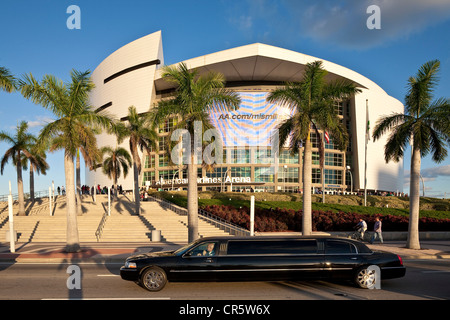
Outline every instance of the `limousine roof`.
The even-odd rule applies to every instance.
[[[351,239],[333,236],[323,235],[313,235],[309,236],[293,235],[267,235],[261,236],[214,236],[206,237],[198,239],[198,241],[203,241],[226,240],[281,240],[304,239],[331,239],[348,241],[353,242],[358,242]]]

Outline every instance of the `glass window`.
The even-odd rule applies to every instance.
[[[283,167],[279,167],[278,174],[278,182],[297,183],[299,182],[299,168],[297,167],[289,167],[285,168]]]
[[[159,151],[166,151],[168,149],[168,145],[167,145],[170,141],[170,137],[168,136],[160,136],[159,139]]]
[[[195,247],[186,254],[188,256],[216,256],[219,248],[218,245],[218,242],[204,242]]]
[[[255,167],[255,182],[274,182],[274,168],[270,167]]]
[[[259,164],[268,164],[272,162],[271,159],[271,149],[257,149],[256,152],[256,163]]]
[[[159,172],[159,179],[170,180],[170,181],[175,178],[178,178],[178,171],[180,170],[162,170],[160,171]]]
[[[283,241],[285,240],[262,241],[232,241],[234,240],[228,242],[228,254],[245,255],[274,254],[313,254],[317,253],[317,244],[315,240],[291,240]]]
[[[291,155],[291,152],[288,150],[282,150],[280,153],[279,159],[279,163],[286,164],[297,164],[299,163],[299,159],[298,154]]]
[[[161,154],[157,157],[159,157],[159,167],[165,167],[169,166],[169,155],[165,154]]]
[[[325,183],[328,184],[340,185],[343,184],[343,175],[341,170],[337,170],[325,169]]]
[[[250,150],[248,149],[231,149],[231,163],[233,164],[246,163],[250,163]]]
[[[312,183],[317,184],[322,183],[321,178],[321,169],[317,168],[312,168]]]
[[[356,250],[355,246],[349,243],[343,241],[333,240],[327,240],[326,245],[326,254],[342,254],[357,253]]]
[[[162,133],[166,133],[172,131],[175,126],[177,125],[178,121],[178,120],[175,116],[174,118],[170,118],[165,120],[164,122],[159,125],[159,132]]]
[[[231,167],[231,177],[251,177],[251,167]]]
[[[274,192],[274,186],[255,186],[255,192]],[[233,185],[233,191],[239,190],[237,189],[235,190]]]
[[[155,155],[152,155],[148,156],[148,154],[145,158],[145,164],[144,168],[154,168],[155,166]]]
[[[143,175],[142,185],[145,186],[146,181],[149,181],[151,185],[155,179],[155,172],[153,171],[145,171],[144,170]]]
[[[330,166],[342,166],[343,164],[343,154],[335,153],[326,153],[325,156],[325,165]]]
[[[208,172],[210,171],[206,170],[206,177],[211,178],[223,178],[225,173],[226,173],[227,169],[226,167],[218,167],[220,168],[215,167],[213,172]]]
[[[339,150],[339,149],[338,145],[334,143],[331,137],[330,136],[329,142],[326,142],[325,140],[325,149],[332,150]]]
[[[312,148],[318,148],[319,146],[319,139],[318,135],[314,132],[310,132],[312,133],[310,135]]]

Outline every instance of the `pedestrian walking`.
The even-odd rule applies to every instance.
[[[377,218],[376,216],[375,221],[374,228],[374,232],[370,241],[370,244],[374,244],[373,243],[378,236],[380,243],[383,243],[382,230],[382,223],[378,216]]]
[[[364,240],[364,236],[367,229],[367,225],[365,221],[361,218],[360,217],[359,222],[355,227],[357,234],[357,238],[361,240],[362,241]]]

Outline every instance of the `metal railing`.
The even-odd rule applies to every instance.
[[[241,236],[246,236],[250,235],[250,231],[224,219],[217,216],[209,212],[199,208],[198,213],[200,218],[208,222],[222,230],[232,235]],[[150,196],[149,198],[157,202],[162,206],[180,215],[188,215],[188,210],[184,208],[178,206],[174,204],[169,201],[158,196]]]
[[[106,210],[102,217],[102,219],[101,219],[98,227],[95,233],[96,238],[98,243],[102,235],[104,227],[105,226],[108,215],[108,213]]]
[[[45,191],[37,191],[33,194],[35,195],[35,199],[37,199],[50,196],[49,195],[49,191],[47,190],[43,190]],[[4,194],[6,195],[0,195],[0,202],[7,202],[9,194]],[[24,198],[25,200],[30,199],[30,193],[26,192],[24,194]],[[16,194],[12,194],[13,200],[14,201],[18,200],[18,193],[14,193]]]

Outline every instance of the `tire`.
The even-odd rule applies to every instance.
[[[376,278],[375,271],[371,270],[368,269],[368,265],[367,267],[360,268],[355,275],[354,282],[361,288],[367,289],[373,287],[375,284]]]
[[[140,285],[149,291],[154,292],[161,291],[159,290],[163,289],[167,282],[167,276],[164,270],[158,267],[150,267],[143,272],[140,278]]]

